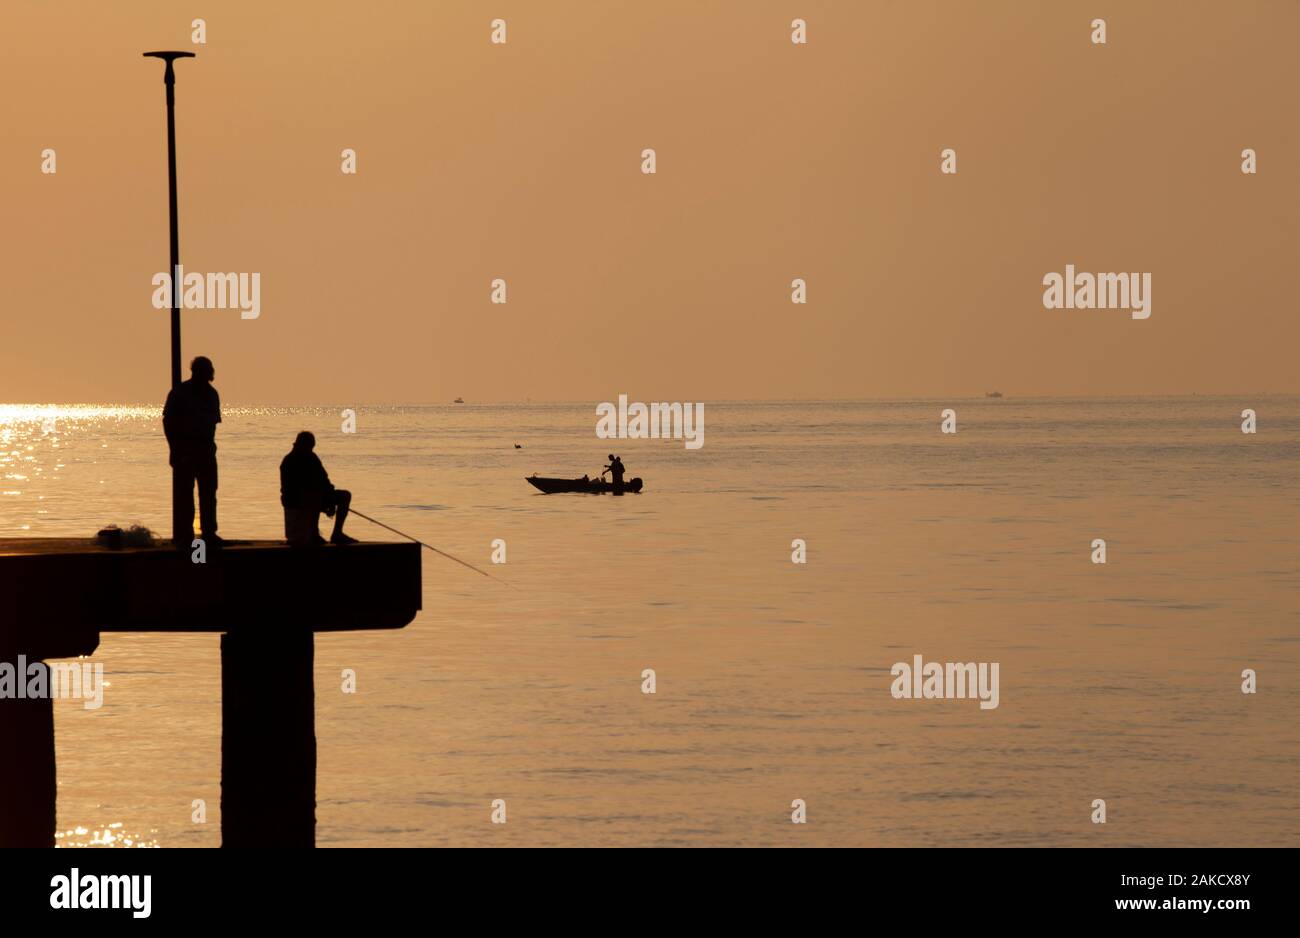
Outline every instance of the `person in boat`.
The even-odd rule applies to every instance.
[[[290,544],[297,546],[307,546],[325,543],[318,530],[320,513],[334,518],[334,527],[329,542],[340,545],[357,543],[355,539],[343,533],[343,526],[349,512],[351,497],[350,491],[338,489],[331,483],[320,459],[314,452],[315,436],[308,431],[302,431],[297,436],[290,452],[280,463],[281,499],[285,514],[285,535]]]
[[[174,469],[173,500],[173,539],[179,547],[189,549],[193,537],[194,491],[197,484],[201,535],[207,546],[220,546],[221,540],[217,534],[216,495],[218,480],[215,437],[216,426],[222,421],[219,396],[212,384],[215,374],[213,363],[207,357],[198,356],[191,362],[191,378],[174,387],[166,397],[162,418],[164,432],[169,448],[169,463]]]
[[[610,464],[605,467],[605,471],[611,473],[614,494],[622,494],[624,490],[623,480],[625,471],[621,458],[609,453]]]

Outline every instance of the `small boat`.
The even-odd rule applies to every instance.
[[[577,479],[546,478],[535,476],[525,477],[528,482],[544,494],[569,493],[579,493],[596,494],[613,493],[613,483],[600,479],[590,479],[585,477]],[[630,493],[639,493],[643,485],[642,479],[637,476],[624,484],[624,491]]]
[[[461,397],[457,397],[453,402],[455,404],[464,404],[465,402]]]
[[[1004,395],[999,391],[995,391],[991,392],[987,392],[985,395],[986,398],[995,399],[1001,399]]]

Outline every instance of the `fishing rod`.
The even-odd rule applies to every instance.
[[[403,537],[407,538],[440,555],[472,570],[477,573],[508,587],[512,585],[472,565],[419,539],[398,530],[351,507],[349,512]]]

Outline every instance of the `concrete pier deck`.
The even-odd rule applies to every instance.
[[[222,824],[224,845],[310,845],[314,841],[315,749],[312,667],[314,632],[401,628],[412,621],[422,605],[421,547],[415,543],[375,543],[297,548],[275,541],[232,541],[206,552],[205,562],[194,563],[193,551],[164,546],[111,549],[88,539],[0,539],[0,662],[92,655],[102,632],[222,632],[223,698],[223,767]],[[0,771],[0,845],[48,846],[53,843],[55,781],[52,700],[0,699],[0,764],[25,769]]]
[[[193,563],[192,553],[167,546],[113,549],[99,546],[89,539],[0,539],[0,650],[14,642],[26,648],[53,647],[40,657],[63,657],[88,652],[59,650],[66,639],[92,631],[167,632],[229,632],[248,627],[254,622],[306,627],[312,632],[401,628],[413,619],[421,604],[421,548],[415,543],[360,543],[355,545],[296,548],[275,541],[236,541],[206,552],[206,563]]]

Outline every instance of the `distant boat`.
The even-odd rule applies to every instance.
[[[526,477],[526,481],[545,494],[572,493],[600,494],[613,492],[613,483],[600,479],[591,479],[585,478],[573,479],[546,478],[535,476]],[[624,484],[624,491],[631,493],[639,493],[643,487],[642,478],[636,477]]]
[[[999,391],[995,391],[991,392],[987,392],[985,395],[986,398],[995,399],[1001,399],[1004,395]]]
[[[464,404],[465,402],[461,397],[457,397],[453,402],[453,403],[458,404]]]

